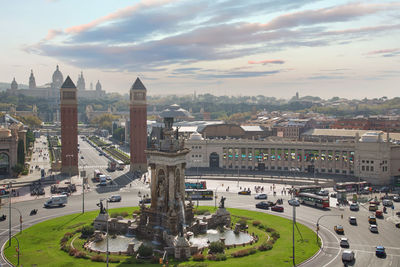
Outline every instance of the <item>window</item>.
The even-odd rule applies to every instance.
[[[362,171],[365,171],[365,166],[362,166]]]
[[[369,166],[366,166],[366,171],[369,171]]]
[[[374,166],[371,166],[370,169],[371,172],[375,171],[374,170]]]

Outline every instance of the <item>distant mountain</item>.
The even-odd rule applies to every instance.
[[[10,88],[11,86],[11,82],[6,83],[4,82],[0,82],[0,91],[4,91]],[[22,84],[18,84],[18,89],[28,89],[29,87],[28,85]]]

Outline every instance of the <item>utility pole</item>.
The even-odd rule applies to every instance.
[[[12,183],[10,180],[9,185],[9,246],[11,246],[11,193]]]
[[[295,261],[295,231],[296,217],[296,213],[295,209],[296,207],[297,206],[293,205],[293,218],[292,233],[292,237],[293,249],[292,254],[293,262],[293,266],[296,266]]]

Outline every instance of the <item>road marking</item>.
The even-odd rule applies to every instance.
[[[341,249],[341,247],[338,251],[337,255],[330,261],[322,267],[325,267],[329,265],[340,255]],[[320,226],[326,229],[326,231],[328,231],[330,233],[336,238],[337,242],[339,242],[339,240],[335,234],[326,227],[322,225]],[[322,241],[322,238],[321,239]]]

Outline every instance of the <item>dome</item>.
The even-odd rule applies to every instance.
[[[52,79],[53,87],[56,88],[60,88],[63,82],[63,76],[61,72],[59,71],[59,67],[57,64],[56,70],[53,74]]]
[[[11,136],[11,130],[1,127],[0,130],[0,138],[6,138]]]
[[[11,89],[16,90],[18,89],[18,85],[15,79],[15,76],[11,84]]]
[[[193,133],[190,135],[189,141],[190,140],[203,140],[203,138],[201,134],[200,135],[197,131]]]

